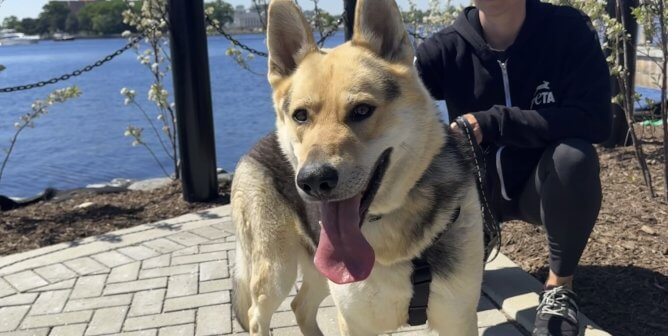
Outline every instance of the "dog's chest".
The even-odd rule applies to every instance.
[[[365,281],[344,285],[338,285],[330,282],[330,290],[333,298],[346,320],[365,330],[375,333],[379,333],[390,330],[395,330],[406,323],[408,316],[408,308],[412,295],[412,285],[410,281],[412,270],[412,263],[408,261],[390,266],[386,266],[376,263],[371,274]]]

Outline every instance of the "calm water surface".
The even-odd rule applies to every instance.
[[[49,186],[61,189],[81,187],[87,184],[107,181],[119,177],[138,179],[160,176],[162,171],[143,147],[131,147],[131,139],[122,135],[128,124],[144,127],[144,137],[147,142],[155,145],[156,140],[139,111],[132,107],[123,105],[123,98],[119,93],[122,86],[135,89],[140,103],[155,117],[156,111],[146,98],[151,79],[150,72],[136,60],[136,53],[129,51],[98,69],[63,83],[18,93],[0,93],[0,149],[5,149],[14,130],[13,125],[21,116],[29,111],[33,100],[44,97],[52,90],[75,84],[83,91],[81,97],[63,105],[53,107],[49,114],[38,120],[35,128],[25,130],[19,140],[0,184],[0,195],[25,196],[34,194]],[[274,114],[271,104],[270,89],[265,76],[267,59],[259,57],[251,62],[252,70],[263,75],[256,75],[240,68],[225,52],[231,43],[220,37],[211,37],[209,41],[211,80],[218,166],[231,171],[240,157],[262,136],[274,128]],[[91,63],[125,44],[125,39],[102,39],[65,42],[43,41],[35,45],[0,47],[0,63],[8,68],[0,73],[0,87],[4,87],[30,83],[61,75]],[[242,35],[239,39],[256,49],[266,50],[264,35]],[[344,41],[341,33],[328,40],[329,47]],[[169,159],[157,146],[153,146],[163,162],[169,168]],[[167,78],[168,89],[171,93],[171,78]]]

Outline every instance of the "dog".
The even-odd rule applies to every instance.
[[[239,324],[252,335],[269,335],[271,316],[288,295],[301,271],[303,282],[291,305],[303,335],[323,335],[316,322],[317,309],[324,298],[331,294],[338,313],[339,328],[342,335],[374,335],[394,330],[406,325],[413,289],[412,285],[413,259],[422,256],[430,265],[433,278],[429,288],[427,315],[429,327],[442,335],[478,335],[476,309],[480,294],[483,266],[483,240],[482,219],[471,159],[462,135],[449,130],[442,122],[437,107],[421,81],[413,64],[414,52],[395,2],[387,0],[357,0],[353,35],[350,41],[330,50],[318,49],[310,27],[297,5],[291,0],[274,0],[269,4],[267,40],[269,54],[268,75],[276,117],[276,131],[259,141],[238,163],[231,191],[232,216],[237,235],[233,276],[233,308]]]

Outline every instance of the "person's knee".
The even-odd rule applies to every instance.
[[[578,139],[565,139],[553,145],[553,154],[552,156],[556,171],[562,177],[577,181],[594,178],[598,179],[599,171],[599,163],[597,153],[593,145],[586,141]]]

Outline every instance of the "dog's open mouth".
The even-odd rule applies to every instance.
[[[343,284],[365,280],[371,272],[375,261],[375,255],[373,249],[363,236],[361,231],[361,227],[370,206],[379,188],[390,161],[391,148],[387,148],[381,155],[377,161],[366,188],[363,192],[351,198],[339,201],[325,202],[320,203],[321,222],[322,226],[317,250],[314,261],[317,269],[330,280],[339,284]]]

